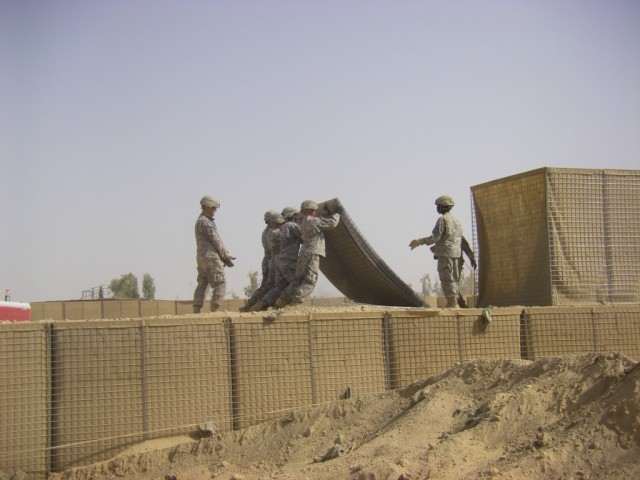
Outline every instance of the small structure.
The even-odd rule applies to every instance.
[[[6,301],[0,301],[0,321],[8,320],[13,321],[29,321],[31,318],[31,308],[29,303]]]
[[[471,187],[472,196],[474,237],[479,256],[477,305],[482,307],[519,305],[530,306],[551,306],[575,304],[614,304],[640,301],[640,170],[610,170],[553,168],[545,167]]]

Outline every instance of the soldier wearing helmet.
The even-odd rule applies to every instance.
[[[235,258],[229,254],[220,237],[214,220],[214,216],[221,203],[213,195],[206,195],[200,200],[201,212],[195,224],[195,235],[197,250],[197,286],[194,292],[193,307],[194,313],[200,313],[204,300],[207,287],[212,286],[211,311],[218,310],[223,300],[226,290],[226,282],[224,266],[233,267]]]
[[[335,228],[338,224],[340,219],[340,214],[336,212],[325,216],[318,216],[319,204],[312,200],[306,200],[301,203],[300,209],[302,216],[300,224],[301,245],[297,260],[294,280],[287,287],[278,298],[275,303],[276,308],[281,308],[290,303],[301,304],[313,291],[318,280],[320,256],[324,257],[326,253],[324,231]]]
[[[269,210],[265,212],[263,217],[265,226],[261,236],[261,241],[264,253],[261,265],[261,269],[262,277],[260,286],[255,290],[251,296],[246,302],[244,306],[239,309],[244,312],[251,310],[254,305],[272,288],[274,279],[273,264],[273,253],[274,231],[275,227],[273,221],[276,216],[279,215],[277,211]]]
[[[460,269],[459,261],[462,254],[461,246],[463,235],[461,223],[450,213],[455,203],[450,196],[444,195],[437,198],[435,202],[438,214],[441,214],[430,236],[423,238],[412,240],[409,245],[412,250],[421,245],[434,245],[432,250],[437,260],[437,268],[443,292],[447,299],[447,308],[458,308]]]

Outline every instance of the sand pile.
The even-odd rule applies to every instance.
[[[270,479],[305,480],[540,479],[640,479],[640,366],[623,356],[611,353],[582,355],[546,359],[533,362],[506,360],[465,362],[439,375],[427,378],[401,390],[300,409],[289,413],[279,419],[240,431],[218,434],[196,441],[185,439],[167,439],[143,445],[108,462],[60,474],[51,474],[51,479],[201,480],[205,479],[244,480]]]

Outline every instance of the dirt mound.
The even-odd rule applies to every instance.
[[[170,439],[141,446],[108,462],[51,476],[59,480],[112,479],[196,480],[209,479],[240,480],[277,479],[302,480],[533,479],[640,479],[640,366],[623,356],[615,354],[588,354],[540,360],[534,362],[506,360],[465,362],[439,375],[430,377],[400,390],[296,410],[279,419],[242,430],[170,446]]]

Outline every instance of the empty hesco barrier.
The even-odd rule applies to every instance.
[[[241,317],[233,318],[230,324],[231,347],[234,381],[233,399],[235,410],[234,429],[240,429],[279,417],[291,409],[312,404],[312,388],[308,315],[282,314],[274,321],[267,321],[259,317]]]
[[[323,403],[351,397],[383,392],[387,389],[386,357],[383,324],[384,309],[376,312],[326,312],[310,314],[310,342],[314,391],[314,403]]]
[[[48,407],[49,399],[47,348],[47,325],[41,323],[25,322],[23,323],[0,323],[0,471],[4,469],[22,470],[32,479],[45,479],[47,472]]]
[[[402,281],[378,255],[359,231],[339,200],[335,198],[319,204],[319,212],[325,211],[334,212],[337,207],[342,207],[341,219],[337,227],[333,229],[325,231],[326,251],[326,257],[321,257],[320,264],[321,271],[334,286],[347,297],[356,302],[387,306],[397,306],[420,307],[424,306],[423,301],[406,283]]]

